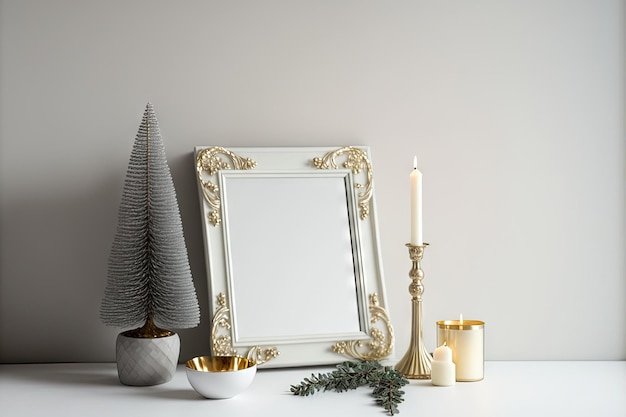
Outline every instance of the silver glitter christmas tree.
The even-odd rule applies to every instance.
[[[152,104],[148,103],[132,149],[119,210],[118,225],[110,253],[107,285],[101,307],[101,320],[107,325],[118,327],[129,327],[144,326],[136,330],[139,337],[158,336],[162,328],[183,329],[197,326],[200,319],[199,307],[189,264],[177,199],[155,113]]]

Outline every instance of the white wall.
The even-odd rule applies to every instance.
[[[424,176],[425,240],[431,244],[425,259],[424,319],[426,344],[435,348],[435,321],[459,316],[485,320],[487,359],[626,359],[626,211],[624,71],[624,2],[615,0],[457,1],[280,0],[262,1],[167,1],[1,0],[0,31],[0,174],[1,198],[0,361],[114,361],[114,338],[119,330],[105,327],[98,318],[122,185],[131,148],[147,100],[155,105],[178,195],[196,288],[201,301],[202,321],[200,328],[183,331],[181,359],[209,351],[209,311],[192,152],[194,145],[253,146],[289,146],[362,144],[371,146],[387,287],[399,354],[406,350],[409,334],[408,256],[404,244],[409,240],[408,177],[416,153]]]

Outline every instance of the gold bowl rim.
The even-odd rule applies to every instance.
[[[185,362],[186,369],[192,371],[210,373],[235,372],[250,369],[256,366],[256,362],[251,359],[239,356],[202,355],[191,358]]]

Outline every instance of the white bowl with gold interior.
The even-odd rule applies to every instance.
[[[236,356],[199,356],[191,359],[186,362],[186,372],[188,380],[194,389],[201,395],[206,398],[219,399],[231,398],[244,391],[250,386],[256,374],[257,366],[253,360]]]

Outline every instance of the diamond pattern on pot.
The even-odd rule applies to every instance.
[[[156,338],[137,338],[127,337],[120,334],[118,336],[116,348],[118,375],[121,383],[127,385],[142,386],[162,384],[172,379],[176,369],[180,348],[180,339],[176,333],[172,336]]]

